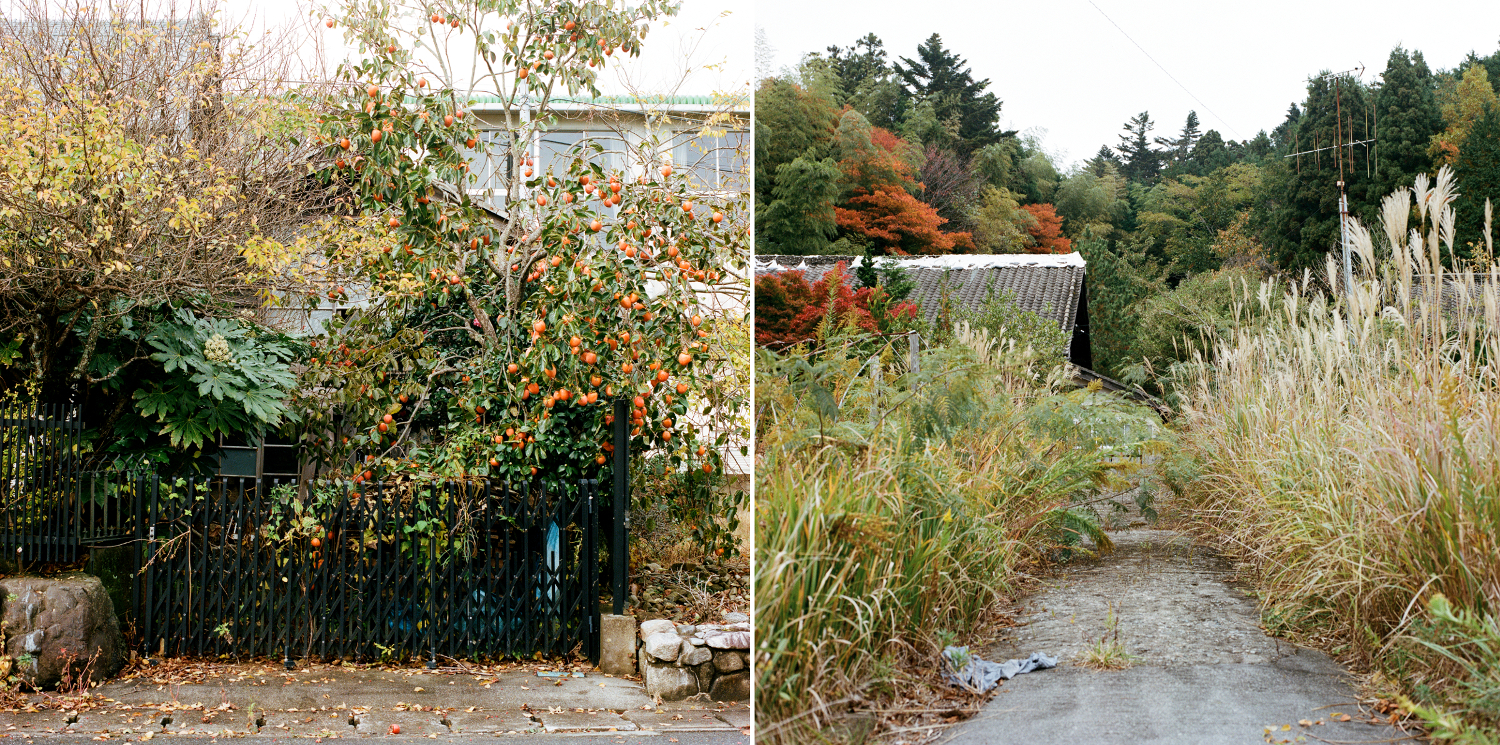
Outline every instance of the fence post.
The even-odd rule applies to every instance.
[[[143,559],[145,548],[144,517],[142,513],[143,493],[146,487],[146,481],[142,474],[132,474],[136,476],[132,485],[134,504],[129,519],[132,524],[134,540],[130,543],[132,572],[131,579],[131,603],[129,623],[135,633],[136,638],[141,638],[142,630],[140,620],[142,572],[145,566]]]
[[[437,617],[437,578],[438,540],[437,531],[433,529],[429,541],[427,609],[426,616],[427,644],[429,648],[429,659],[425,662],[427,669],[436,669],[437,665],[435,626]],[[447,491],[450,505],[455,497],[452,481],[445,481],[443,488]]]
[[[871,389],[870,412],[871,426],[874,427],[879,421],[879,408],[878,404],[882,379],[880,355],[876,354],[870,359],[871,369]]]
[[[614,615],[624,615],[628,589],[628,489],[629,441],[627,399],[622,397],[614,400],[613,458],[612,471],[614,483],[613,494],[612,536],[610,551],[613,578],[612,593]]]
[[[582,564],[587,568],[585,576],[586,606],[589,619],[588,656],[597,666],[601,656],[601,642],[600,613],[598,589],[599,584],[598,571],[598,507],[597,500],[599,483],[597,479],[587,480],[586,494],[588,499],[583,560]]]
[[[295,575],[295,569],[299,564],[296,550],[287,551],[288,558],[283,570],[284,598],[286,605],[283,634],[283,642],[284,668],[289,671],[296,669],[296,663],[291,655],[293,641],[292,634],[294,626],[295,613],[294,600],[300,581]],[[257,494],[263,493],[258,487]]]
[[[920,340],[916,333],[908,333],[909,348],[908,355],[908,369],[910,373],[915,374],[919,373],[919,364]]]

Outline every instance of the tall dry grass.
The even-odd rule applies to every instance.
[[[1378,234],[1353,226],[1359,270],[1354,286],[1336,300],[1310,290],[1308,278],[1288,286],[1269,281],[1244,293],[1242,311],[1258,305],[1266,320],[1248,323],[1214,343],[1213,354],[1185,400],[1186,442],[1200,475],[1183,491],[1201,532],[1217,537],[1254,568],[1264,589],[1267,620],[1324,642],[1334,650],[1400,683],[1413,710],[1425,716],[1439,734],[1483,739],[1500,729],[1500,644],[1476,644],[1476,629],[1493,629],[1500,605],[1500,307],[1492,244],[1481,240],[1477,271],[1454,257],[1453,202],[1457,188],[1445,167],[1433,183],[1421,176],[1413,189],[1397,191],[1385,200]],[[1464,614],[1468,626],[1445,617],[1439,606]],[[1338,278],[1330,256],[1328,276]]]

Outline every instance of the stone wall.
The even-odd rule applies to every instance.
[[[640,670],[648,694],[659,696],[664,700],[680,700],[704,693],[714,700],[725,701],[749,700],[750,694],[749,648],[751,639],[749,617],[744,614],[725,613],[725,623],[701,625],[676,624],[670,620],[660,619],[641,622],[638,655]]]

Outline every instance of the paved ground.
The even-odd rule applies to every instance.
[[[701,700],[656,704],[635,681],[590,673],[580,677],[540,677],[531,670],[474,675],[407,670],[354,670],[324,665],[288,673],[268,665],[243,665],[180,686],[146,676],[106,684],[73,711],[44,708],[34,711],[0,712],[0,737],[33,743],[84,741],[140,742],[158,738],[281,740],[294,738],[315,741],[375,737],[396,742],[412,739],[467,740],[524,737],[587,737],[596,742],[651,742],[717,745],[750,744],[751,717],[747,702],[724,703]]]
[[[1080,562],[1027,601],[1022,623],[999,648],[981,654],[988,659],[1009,659],[1040,651],[1061,659],[1059,668],[1020,676],[1002,685],[1000,692],[975,718],[952,729],[945,742],[957,745],[1000,743],[1106,743],[1413,742],[1391,727],[1370,723],[1356,705],[1352,680],[1344,669],[1322,653],[1270,639],[1259,627],[1256,602],[1226,580],[1230,568],[1222,559],[1169,531],[1128,530],[1112,533],[1117,552],[1105,558]],[[1086,652],[1102,639],[1113,640],[1116,629],[1121,647],[1136,658],[1127,670],[1097,671],[1079,665]]]

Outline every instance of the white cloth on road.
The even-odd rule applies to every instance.
[[[1056,668],[1057,660],[1041,652],[1034,653],[1024,660],[1014,659],[1003,662],[986,661],[976,655],[970,654],[967,647],[947,646],[942,653],[944,662],[943,677],[952,684],[980,692],[985,692],[997,685],[1002,680],[1008,680],[1017,675],[1040,669]],[[959,661],[964,663],[960,668]]]

